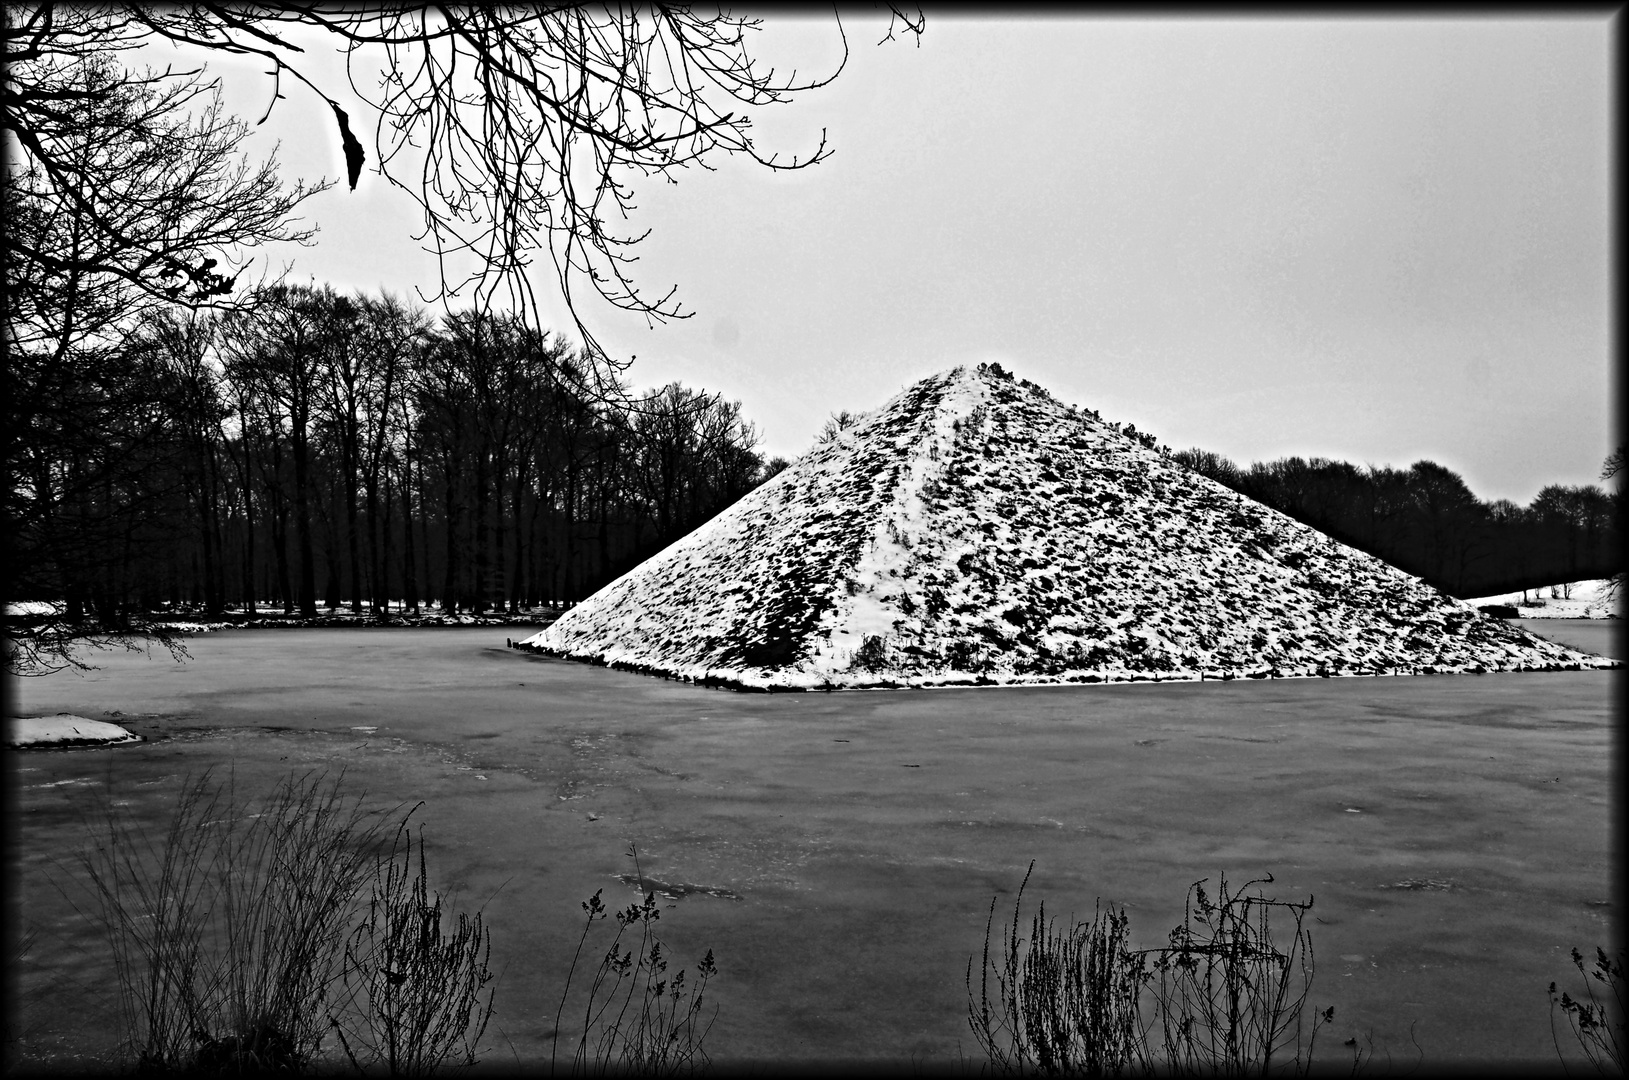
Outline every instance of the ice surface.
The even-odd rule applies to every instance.
[[[794,689],[1467,672],[1613,666],[1615,662],[1553,644],[1438,592],[1412,576],[1198,475],[1086,411],[1066,407],[1032,384],[980,365],[923,379],[686,537],[610,584],[523,643],[556,655],[664,675],[744,687]]]

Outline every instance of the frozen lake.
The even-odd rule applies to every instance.
[[[422,800],[433,886],[486,906],[500,981],[488,1061],[541,1061],[585,899],[601,887],[613,907],[633,900],[627,845],[637,842],[646,877],[673,887],[659,927],[685,967],[711,947],[722,970],[710,992],[721,1009],[707,1048],[715,1061],[875,1059],[948,1065],[978,1052],[966,1025],[965,968],[981,947],[992,894],[1006,909],[1031,859],[1038,864],[1027,895],[1057,913],[1089,915],[1095,896],[1127,906],[1136,944],[1162,945],[1192,880],[1274,874],[1280,899],[1315,897],[1317,974],[1309,1005],[1336,1005],[1334,1029],[1319,1037],[1319,1060],[1339,1062],[1346,1037],[1373,1033],[1375,1051],[1406,1068],[1423,1048],[1425,1064],[1511,1058],[1553,1062],[1545,986],[1571,973],[1567,951],[1610,941],[1612,703],[1622,672],[765,695],[722,692],[520,654],[503,646],[528,628],[226,631],[194,638],[191,662],[104,653],[99,671],[13,683],[18,713],[67,711],[120,723],[150,740],[127,748],[9,753],[20,825],[19,910],[39,935],[22,969],[19,1011],[27,1052],[63,1064],[106,1049],[115,1005],[99,940],[51,884],[71,882],[85,788],[107,788],[157,827],[185,774],[234,768],[240,790],[264,791],[289,770],[344,766],[349,784],[389,803]],[[1576,647],[1621,650],[1616,625],[1532,620],[1523,625]]]

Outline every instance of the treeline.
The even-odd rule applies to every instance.
[[[510,612],[579,599],[717,513],[785,465],[757,454],[758,434],[734,402],[675,383],[638,396],[565,342],[505,316],[458,314],[433,321],[424,311],[387,296],[342,295],[327,287],[276,287],[235,313],[163,312],[146,316],[110,343],[10,353],[7,439],[10,599],[65,601],[67,622],[129,627],[133,616],[178,604],[203,611],[316,615],[320,608],[379,613],[398,600],[410,611]]]
[[[1465,599],[1571,581],[1610,576],[1623,570],[1622,493],[1608,493],[1595,485],[1547,485],[1525,508],[1505,499],[1487,504],[1476,498],[1459,475],[1435,462],[1420,461],[1406,469],[1357,465],[1328,459],[1291,457],[1242,468],[1216,453],[1195,449],[1173,453],[1175,459],[1234,490],[1419,577],[1445,593]]]

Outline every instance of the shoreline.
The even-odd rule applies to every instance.
[[[379,628],[437,628],[523,626],[547,627],[569,608],[557,611],[510,614],[436,613],[407,614],[403,613],[366,614],[326,613],[311,617],[300,616],[228,614],[214,617],[165,615],[149,616],[125,633],[141,634],[154,630],[194,633],[228,629]],[[47,618],[9,615],[5,620],[6,630],[36,627],[52,622]],[[85,635],[119,632],[87,627]]]

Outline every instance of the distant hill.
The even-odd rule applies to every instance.
[[[1613,662],[1547,642],[1440,593],[1418,579],[1212,481],[1090,411],[1073,408],[991,364],[925,378],[815,449],[709,522],[602,589],[521,645],[560,656],[730,686],[792,689],[1497,671],[1612,666]]]

